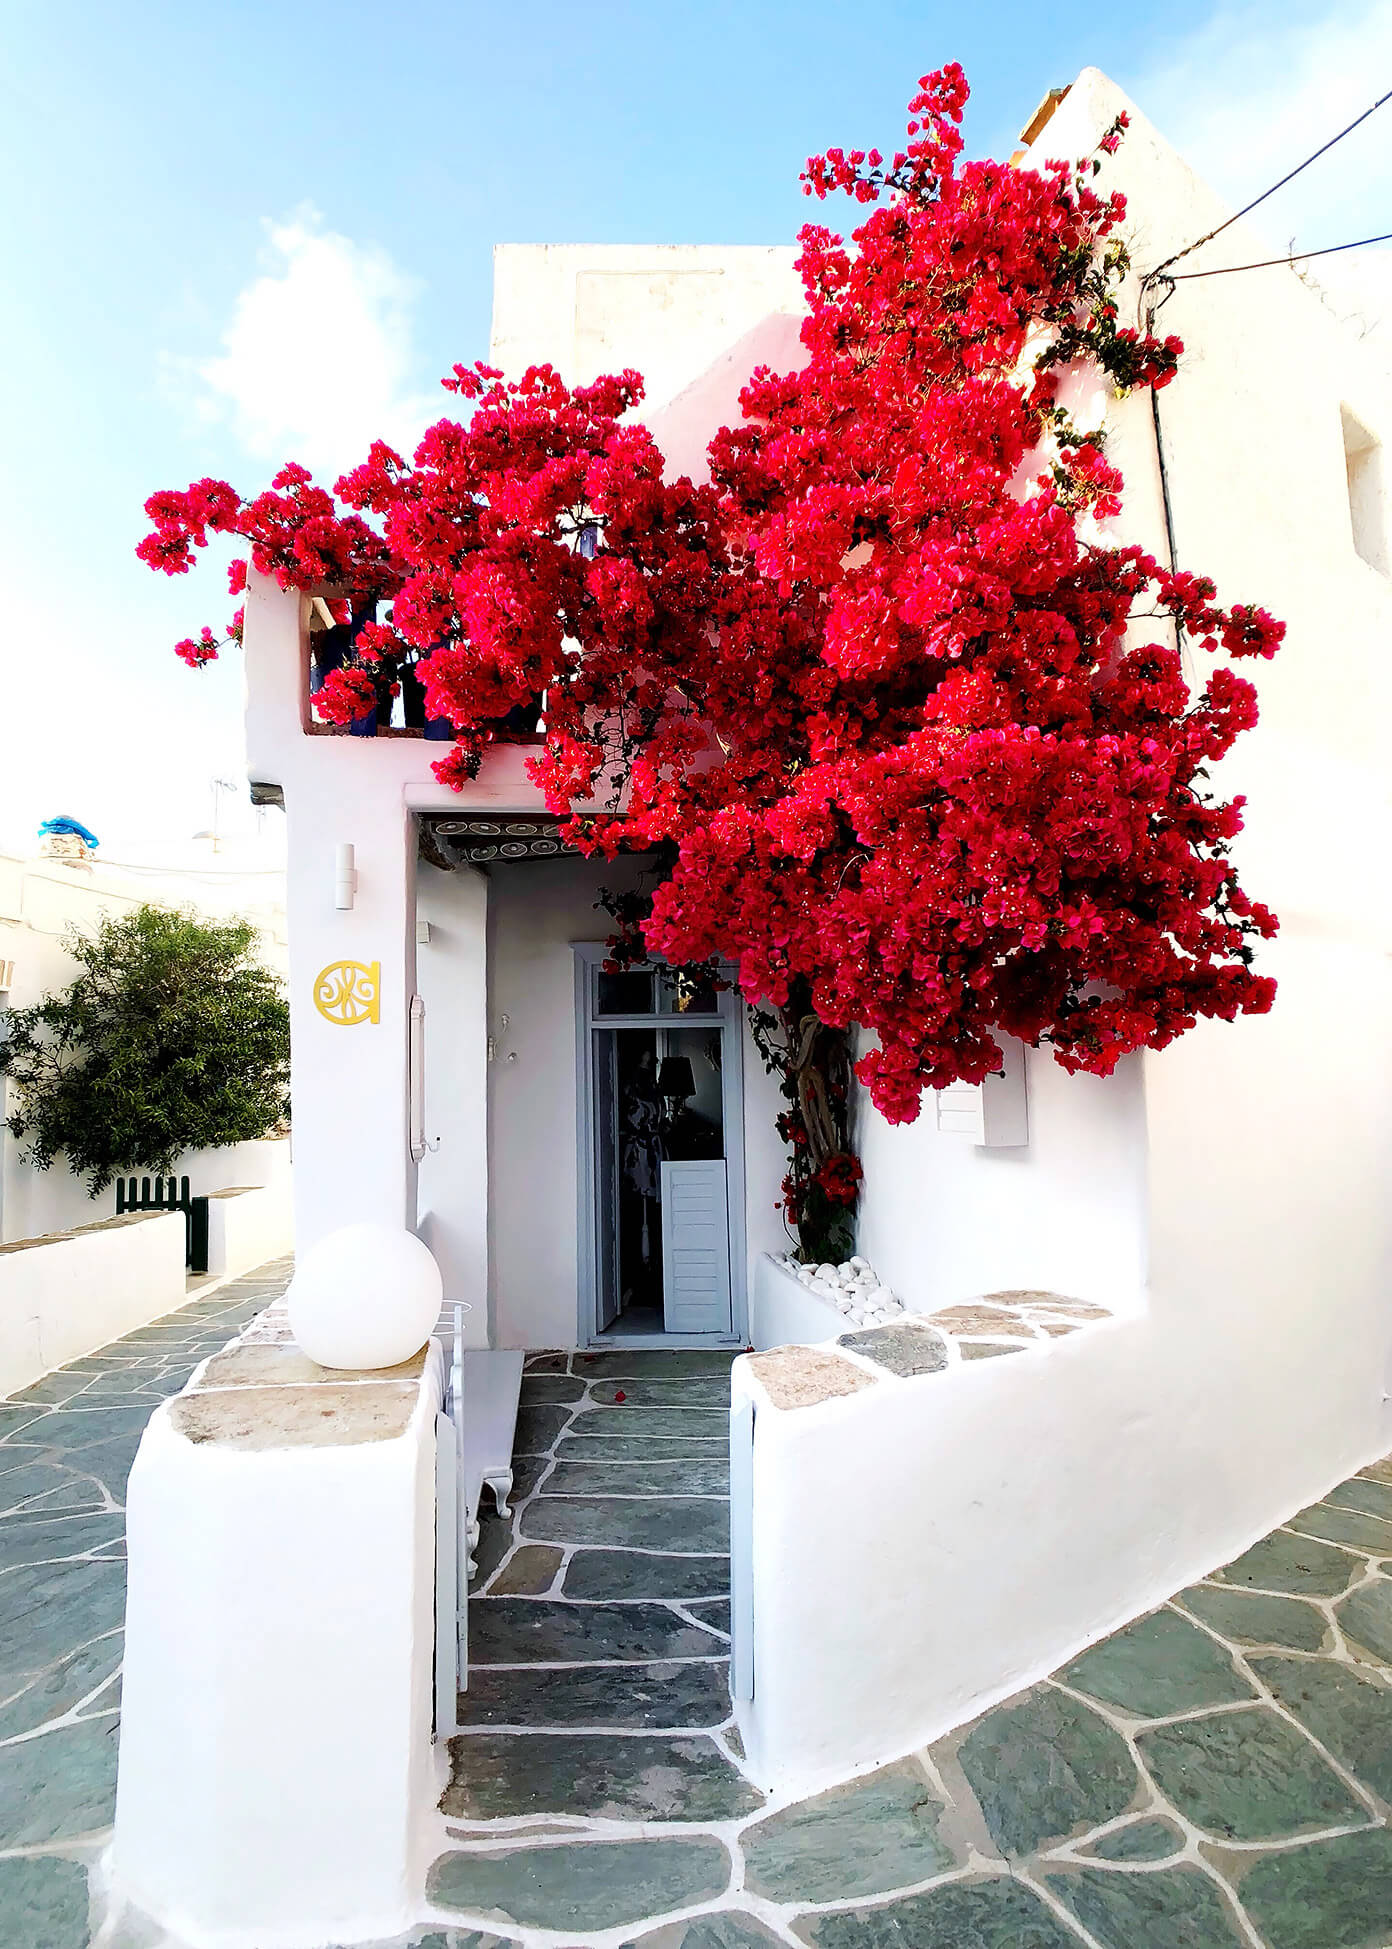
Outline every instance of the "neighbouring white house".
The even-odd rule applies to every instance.
[[[0,1394],[14,1393],[49,1371],[183,1304],[194,1265],[205,1286],[290,1251],[293,1240],[290,1143],[285,1137],[185,1152],[174,1163],[176,1193],[187,1193],[188,1209],[123,1217],[115,1185],[93,1197],[84,1176],[69,1170],[61,1157],[46,1171],[28,1161],[23,1143],[0,1121]],[[287,968],[283,877],[279,870],[108,864],[81,836],[57,833],[33,857],[0,854],[0,1037],[8,1010],[27,1007],[68,986],[79,971],[66,943],[71,929],[90,934],[102,921],[148,903],[220,917],[244,916],[257,927],[259,955],[282,975]],[[136,1199],[170,1197],[143,1173]],[[0,1076],[0,1120],[10,1107],[11,1084]]]
[[[860,1251],[912,1314],[938,1313],[958,1335],[989,1334],[982,1296],[1064,1307],[1025,1356],[821,1387],[818,1361],[735,1366],[734,1690],[751,1773],[798,1788],[883,1762],[1018,1688],[1237,1551],[1392,1442],[1392,1290],[1387,1213],[1392,1134],[1386,729],[1392,719],[1391,372],[1378,344],[1349,331],[1293,268],[1182,282],[1162,316],[1188,347],[1180,376],[1158,399],[1096,400],[1128,487],[1123,534],[1166,557],[1162,463],[1177,565],[1213,573],[1224,599],[1259,601],[1289,622],[1283,653],[1256,673],[1263,719],[1229,763],[1225,783],[1248,795],[1243,878],[1283,920],[1260,965],[1280,982],[1270,1016],[1198,1030],[1104,1079],[1067,1076],[1042,1052],[1012,1049],[1001,1085],[928,1099],[916,1124],[892,1128],[862,1105]],[[599,867],[564,852],[516,745],[498,748],[462,795],[436,784],[430,742],[403,729],[352,738],[313,721],[309,701],[316,604],[253,575],[246,608],[247,737],[254,790],[286,808],[297,1235],[302,1249],[365,1216],[414,1231],[429,1245],[476,1349],[833,1343],[847,1322],[782,1266],[776,1101],[733,997],[674,996],[644,976],[606,975],[598,891],[641,872],[640,860]],[[752,366],[794,356],[801,296],[791,248],[504,246],[496,253],[492,361],[511,373],[544,358],[574,383],[632,364],[653,381],[644,415],[677,468],[694,471]],[[1087,68],[1032,130],[1031,160],[1087,154],[1123,106],[1133,121],[1116,166],[1138,273],[1213,229],[1229,212],[1106,76]],[[389,1746],[397,1812],[429,1787],[430,1681],[417,1639],[431,1617],[430,1470],[394,1478],[419,1547],[391,1558],[420,1588],[355,1656],[401,1680]],[[624,1095],[664,1084],[695,1135],[646,1188],[623,1187]],[[156,1907],[162,1876],[151,1798],[132,1785],[117,1827],[117,1869]],[[409,1908],[412,1861],[404,1840],[365,1866],[359,1911],[380,1929]],[[1271,254],[1240,224],[1202,254],[1203,268]],[[158,1535],[132,1533],[133,1578]],[[155,1778],[158,1741],[141,1743],[141,1778]],[[401,1437],[434,1441],[428,1410]],[[191,1684],[217,1665],[202,1642]]]
[[[257,929],[257,952],[266,965],[284,976],[288,967],[283,875],[278,868],[158,867],[109,863],[81,838],[58,835],[29,857],[0,853],[0,1033],[6,1010],[25,1008],[66,987],[79,971],[64,942],[71,929],[93,932],[103,917],[125,915],[144,903],[196,911],[212,918],[248,918]],[[39,1172],[24,1160],[22,1143],[0,1128],[0,1244],[65,1231],[111,1215],[115,1208],[110,1188],[94,1201],[83,1179],[60,1166]],[[288,1144],[282,1140],[186,1155],[178,1161],[177,1175],[187,1175],[196,1196],[243,1184],[255,1186],[288,1181]],[[6,1081],[0,1077],[0,1116],[4,1115]]]

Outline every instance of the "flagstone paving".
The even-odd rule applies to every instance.
[[[89,1871],[109,1839],[114,1803],[124,1595],[124,1507],[126,1476],[152,1408],[181,1388],[195,1368],[284,1290],[291,1269],[289,1260],[267,1265],[45,1378],[0,1406],[0,1941],[6,1949],[84,1949],[89,1941]]]
[[[606,1353],[530,1355],[523,1385],[518,1496],[510,1520],[486,1514],[470,1617],[472,1663],[430,1884],[432,1949],[601,1944],[607,1949],[1008,1949],[1392,1949],[1392,1465],[1376,1464],[1168,1603],[932,1747],[799,1803],[768,1797],[747,1780],[727,1692],[727,1356]],[[908,1338],[895,1354],[910,1370],[936,1359],[935,1345]]]
[[[513,1516],[484,1515],[470,1616],[472,1669],[434,1839],[428,1914],[399,1949],[995,1949],[1392,1949],[1392,1462],[1374,1464],[1166,1605],[931,1747],[801,1802],[767,1796],[746,1778],[728,1694],[727,1354],[629,1353],[532,1355],[523,1384]],[[88,1874],[110,1833],[119,1704],[124,1480],[148,1412],[285,1286],[288,1264],[246,1278],[0,1404],[0,1941],[6,1949],[88,1949]]]

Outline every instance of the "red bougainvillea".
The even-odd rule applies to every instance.
[[[789,1100],[792,1204],[850,1205],[860,1170],[845,1141],[845,1090],[824,1039],[865,1033],[856,1073],[887,1118],[912,1119],[924,1088],[980,1078],[998,1065],[998,1032],[1049,1046],[1065,1068],[1107,1074],[1127,1051],[1160,1047],[1204,1017],[1266,1011],[1274,984],[1251,970],[1252,942],[1276,922],[1241,890],[1229,853],[1243,805],[1210,789],[1210,769],[1256,719],[1254,688],[1221,662],[1197,688],[1184,673],[1181,644],[1238,658],[1271,655],[1283,630],[1263,609],[1218,607],[1213,585],[1108,537],[1123,488],[1099,430],[1075,424],[1066,404],[1089,369],[1117,392],[1168,382],[1183,348],[1119,325],[1124,199],[1096,187],[1125,118],[1083,163],[1030,170],[960,156],[965,80],[955,65],[923,80],[899,154],[830,151],[807,165],[807,194],[845,193],[869,210],[848,242],[817,225],[801,232],[806,362],[794,373],[755,372],[742,396],[743,418],[712,440],[710,483],[665,479],[662,453],[631,413],[643,391],[633,371],[570,389],[547,367],[510,382],[488,366],[458,367],[445,382],[472,410],[430,428],[410,461],[381,443],[329,493],[289,465],[251,502],[216,480],[151,497],[143,558],[169,573],[184,572],[211,532],[244,535],[258,570],[344,601],[348,644],[316,700],[328,718],[358,718],[400,682],[424,685],[424,712],[456,733],[438,775],[460,786],[507,727],[545,714],[531,772],[586,849],[659,848],[668,868],[642,926],[648,947],[679,963],[723,956],[766,1019]],[[199,665],[218,647],[208,631],[178,652]]]

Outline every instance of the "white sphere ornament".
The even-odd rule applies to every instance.
[[[436,1325],[443,1299],[442,1277],[431,1252],[419,1238],[404,1229],[376,1223],[354,1223],[333,1232],[314,1245],[298,1263],[286,1296],[290,1327],[301,1350],[321,1366],[346,1370],[364,1370],[395,1366],[420,1351]]]

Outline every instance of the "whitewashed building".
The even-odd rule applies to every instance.
[[[735,1664],[739,1719],[754,1778],[798,1787],[878,1763],[1030,1681],[1239,1549],[1392,1441],[1392,1343],[1386,1191],[1392,1147],[1385,728],[1392,710],[1389,532],[1392,375],[1290,267],[1180,283],[1162,322],[1185,339],[1188,358],[1158,407],[1176,560],[1288,620],[1283,652],[1256,672],[1263,719],[1229,762],[1225,782],[1249,797],[1243,877],[1283,920],[1261,963],[1281,987],[1269,1017],[1200,1027],[1163,1053],[1128,1060],[1110,1080],[1066,1076],[1044,1053],[1013,1051],[1010,1102],[928,1100],[916,1124],[892,1128],[863,1106],[861,1252],[915,1314],[955,1308],[958,1336],[990,1332],[972,1310],[984,1295],[1071,1301],[1022,1356],[816,1392],[815,1367],[736,1366],[737,1439],[752,1445],[735,1475]],[[831,1341],[845,1322],[781,1270],[775,1097],[732,1001],[675,1014],[660,988],[604,986],[597,892],[639,865],[595,866],[561,852],[519,746],[499,748],[460,796],[432,779],[433,745],[403,731],[352,740],[313,723],[308,700],[314,602],[253,576],[247,604],[248,749],[256,792],[286,807],[299,1247],[365,1216],[419,1232],[480,1348],[595,1347],[618,1335],[684,1346]],[[510,371],[547,358],[572,382],[632,364],[653,380],[645,416],[676,467],[693,471],[751,367],[794,357],[799,297],[791,250],[550,246],[497,251],[492,361]],[[613,1269],[624,1248],[612,1193],[616,1037],[692,1065],[691,1101],[717,1129],[686,1222],[719,1264],[704,1294],[633,1291]],[[1036,131],[1031,157],[1086,154],[1123,106],[1133,122],[1117,164],[1137,271],[1154,266],[1222,221],[1221,203],[1102,74],[1087,69]],[[1146,395],[1098,405],[1128,489],[1122,532],[1164,559],[1167,541],[1156,424]],[[1188,265],[1242,264],[1270,253],[1240,224]],[[429,1741],[429,1697],[416,1690],[416,1738]],[[140,1889],[159,1880],[142,1836]]]

